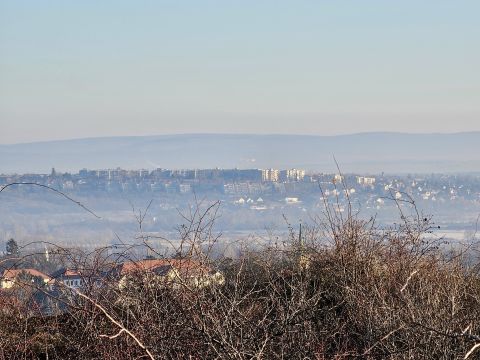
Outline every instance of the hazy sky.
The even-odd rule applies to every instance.
[[[93,136],[208,132],[333,134],[372,131],[442,132],[480,130],[480,1],[443,0],[387,1],[383,0],[249,1],[119,1],[46,1],[0,0],[0,143],[6,143]]]

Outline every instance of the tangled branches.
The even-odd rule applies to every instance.
[[[184,216],[185,224],[179,227],[181,240],[174,257],[162,257],[160,253],[145,259],[133,259],[132,247],[99,249],[89,254],[58,248],[53,252],[67,269],[56,273],[51,282],[38,283],[26,274],[14,279],[14,285],[0,293],[0,359],[46,358],[131,359],[146,357],[153,359],[256,359],[284,358],[295,359],[390,358],[401,359],[420,358],[445,359],[478,357],[480,338],[480,279],[477,266],[471,262],[473,247],[468,255],[460,249],[449,249],[434,238],[426,236],[432,229],[430,219],[420,215],[414,207],[410,217],[402,207],[401,223],[381,230],[373,219],[363,220],[350,212],[341,216],[327,205],[324,216],[313,219],[311,226],[303,225],[300,234],[292,227],[281,245],[267,243],[263,249],[249,249],[247,244],[237,258],[212,258],[209,253],[218,237],[212,230],[218,207],[213,204]],[[24,259],[13,258],[4,260],[4,266],[22,268]],[[149,248],[148,237],[141,233],[142,246]],[[74,274],[81,280],[78,286],[69,282]]]

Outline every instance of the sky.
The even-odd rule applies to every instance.
[[[76,0],[48,1],[0,0],[0,144],[86,137],[188,133],[257,133],[330,135],[363,132],[388,131],[411,132],[456,132],[480,130],[480,1],[451,0],[377,1],[370,0],[292,1],[208,1]]]

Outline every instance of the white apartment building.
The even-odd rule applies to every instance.
[[[374,185],[376,180],[376,178],[374,177],[364,177],[358,176],[357,179],[357,183],[361,185]]]
[[[263,169],[262,172],[262,181],[277,182],[278,182],[280,173],[281,172],[277,169]]]
[[[292,168],[294,169],[287,170],[286,173],[288,182],[289,181],[301,181],[304,179],[305,175],[305,170],[303,170]]]

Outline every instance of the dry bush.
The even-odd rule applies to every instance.
[[[3,292],[0,313],[0,358],[7,359],[131,359],[144,358],[167,359],[248,359],[252,358],[323,359],[365,358],[370,359],[401,359],[420,358],[443,359],[478,357],[476,344],[480,342],[480,282],[478,268],[472,260],[473,248],[449,250],[435,238],[424,236],[432,231],[431,219],[424,217],[410,204],[399,204],[401,223],[387,229],[378,229],[373,218],[366,221],[349,211],[343,214],[335,210],[335,205],[326,204],[324,213],[298,233],[292,228],[284,245],[267,246],[260,250],[246,250],[236,259],[221,258],[214,261],[209,254],[217,237],[212,230],[218,205],[192,212],[181,229],[183,240],[175,256],[222,272],[225,281],[197,287],[190,281],[159,281],[159,276],[148,269],[132,272],[126,286],[119,286],[120,273],[115,270],[119,262],[132,258],[131,248],[103,249],[87,254],[62,249],[65,263],[80,270],[90,286],[77,291],[60,286],[52,293],[27,284],[21,288],[33,290],[20,298]],[[27,306],[38,290],[58,306],[49,313]],[[144,246],[149,246],[147,236],[140,236]]]

